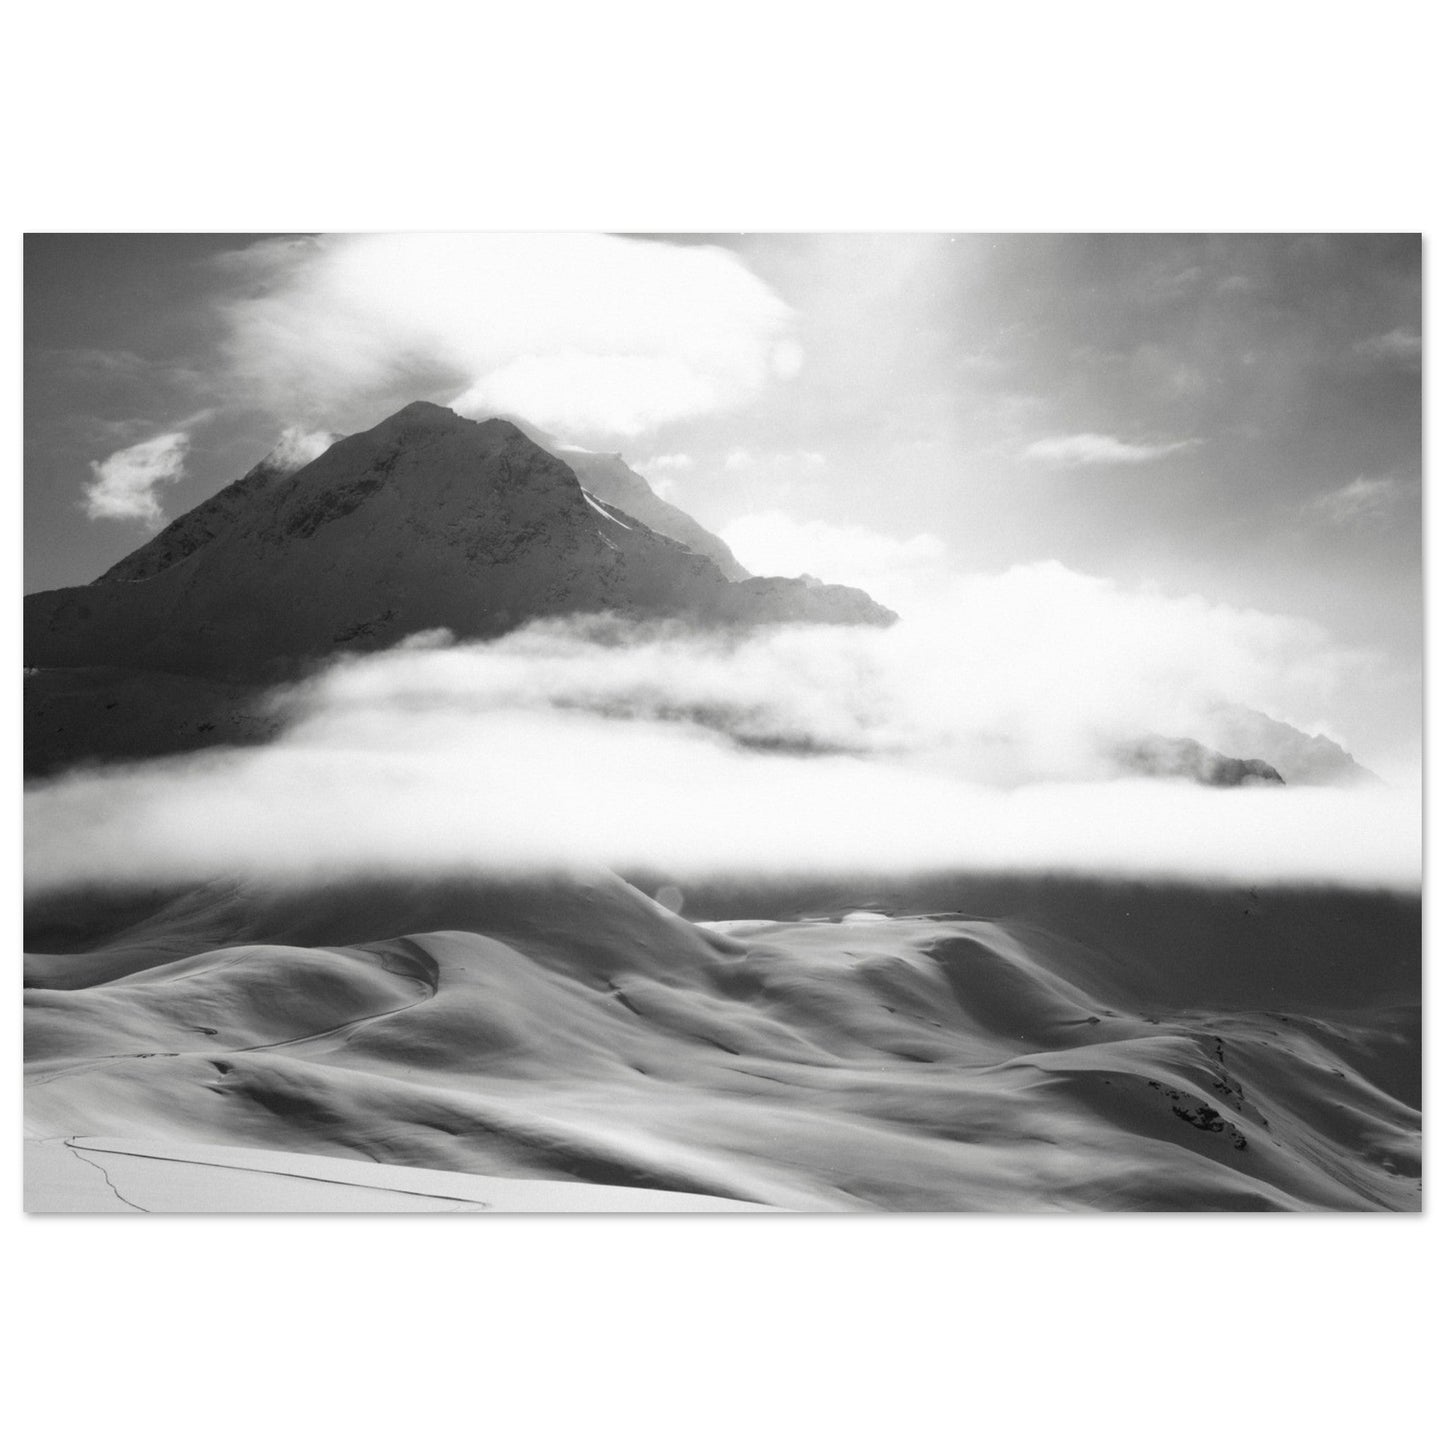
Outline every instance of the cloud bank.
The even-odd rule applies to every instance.
[[[770,378],[794,374],[801,362],[790,309],[732,253],[716,246],[680,246],[601,235],[412,234],[291,238],[259,242],[225,259],[239,290],[224,308],[229,363],[237,380],[256,398],[283,414],[308,413],[318,420],[416,395],[434,396],[470,416],[518,413],[544,427],[631,437],[666,422],[728,409],[752,397]]]
[[[27,820],[27,886],[35,892],[72,883],[147,883],[242,874],[281,881],[362,872],[527,871],[601,863],[624,872],[641,868],[685,878],[704,875],[997,869],[1264,882],[1336,882],[1402,888],[1418,887],[1419,800],[1397,792],[1210,790],[1183,783],[1044,784],[999,791],[889,763],[838,757],[805,760],[745,752],[668,725],[506,712],[469,720],[419,719],[409,747],[376,732],[335,733],[256,750],[64,780],[32,795]]]
[[[272,745],[69,775],[27,794],[27,886],[38,891],[67,883],[198,879],[229,873],[293,877],[358,871],[521,870],[589,864],[673,874],[1014,869],[1247,881],[1322,881],[1409,888],[1420,880],[1420,802],[1411,791],[1284,788],[1224,790],[1120,778],[1109,767],[1107,742],[1145,729],[1173,734],[1206,725],[1209,701],[1222,694],[1253,703],[1320,707],[1356,664],[1301,622],[1124,589],[1050,565],[959,581],[932,615],[885,630],[797,626],[732,637],[603,620],[538,624],[493,643],[458,646],[436,636],[387,653],[341,661],[284,700],[290,725]]]
[[[151,530],[157,530],[164,522],[164,513],[156,494],[158,487],[177,482],[182,477],[190,438],[187,431],[174,431],[162,434],[117,451],[103,460],[90,464],[94,480],[84,488],[86,512],[91,519],[138,521]]]
[[[834,524],[815,519],[799,520],[776,508],[737,517],[719,533],[744,566],[757,575],[796,576],[807,574],[829,581],[845,578],[890,606],[903,609],[918,596],[919,585],[937,584],[948,557],[948,546],[936,534],[925,532],[902,538],[855,524]]]
[[[590,713],[610,719],[699,723],[750,742],[891,758],[981,784],[1003,786],[1101,777],[1100,757],[1116,742],[1148,731],[1196,736],[1208,744],[1212,713],[1221,700],[1241,701],[1292,723],[1328,716],[1335,698],[1368,675],[1369,657],[1334,645],[1322,629],[1306,621],[1123,586],[1050,563],[1017,567],[998,575],[955,576],[932,592],[932,602],[889,629],[792,626],[737,634],[700,634],[673,624],[636,625],[608,619],[540,622],[490,644],[445,646],[433,639],[392,653],[348,660],[294,695],[297,740],[342,718],[350,726],[373,716],[375,737],[435,713],[476,717],[495,711]]]

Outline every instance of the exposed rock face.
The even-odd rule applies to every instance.
[[[703,527],[685,512],[657,496],[645,478],[630,468],[620,455],[591,452],[568,447],[556,453],[573,469],[584,487],[600,500],[621,509],[656,532],[680,542],[694,551],[712,560],[729,581],[742,581],[751,575],[738,561],[726,543]]]
[[[1143,776],[1184,778],[1210,786],[1229,787],[1260,785],[1283,785],[1285,780],[1273,766],[1258,758],[1243,759],[1225,756],[1189,738],[1172,738],[1150,735],[1119,748],[1116,758],[1125,771]]]
[[[365,433],[346,438],[292,475],[260,467],[184,517],[90,586],[36,594],[26,599],[26,662],[41,667],[118,666],[238,679],[270,679],[343,647],[367,650],[388,646],[417,631],[445,627],[462,637],[492,637],[536,616],[605,611],[640,616],[675,616],[708,625],[794,621],[887,624],[895,617],[855,588],[810,586],[788,578],[729,582],[714,562],[585,492],[573,471],[506,421],[472,422],[428,403],[414,403]]]

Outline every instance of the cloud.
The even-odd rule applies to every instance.
[[[87,515],[91,518],[138,521],[153,531],[164,523],[164,513],[155,494],[159,486],[176,483],[182,476],[190,438],[186,430],[165,433],[117,451],[102,461],[89,463],[94,479],[84,490]]]
[[[268,459],[280,466],[297,469],[306,465],[331,447],[339,438],[336,433],[323,430],[310,431],[301,426],[293,425],[284,429],[276,444],[268,455]]]
[[[1081,433],[1042,439],[1029,444],[1022,451],[1023,458],[1068,467],[1119,464],[1133,465],[1155,460],[1200,444],[1196,438],[1157,443],[1138,443],[1125,441],[1110,435],[1091,433]]]
[[[1353,348],[1356,354],[1371,362],[1410,367],[1419,365],[1422,353],[1422,339],[1420,335],[1405,328],[1397,327],[1388,332],[1361,340]]]
[[[632,436],[667,422],[733,408],[800,365],[791,311],[734,253],[713,246],[677,246],[600,234],[320,236],[260,242],[225,258],[239,291],[225,307],[230,365],[239,382],[266,405],[295,415],[300,402],[315,418],[416,395],[437,396],[468,415],[513,411],[544,427]]]
[[[734,636],[604,620],[542,622],[493,642],[457,646],[436,635],[388,653],[341,661],[287,698],[290,724],[273,744],[72,775],[31,788],[26,799],[27,885],[207,877],[229,872],[292,876],[354,871],[523,870],[589,864],[685,873],[1014,868],[1247,880],[1328,880],[1410,887],[1419,882],[1419,795],[1406,792],[1267,789],[1215,792],[1186,784],[1118,780],[1108,761],[1111,742],[1149,730],[1205,740],[1211,700],[1222,694],[1285,716],[1326,716],[1331,695],[1369,672],[1309,623],[1118,586],[1051,564],[953,580],[930,613],[890,629],[785,627]]]
[[[696,460],[688,453],[671,453],[655,456],[639,464],[636,469],[648,482],[658,497],[666,501],[672,500],[679,493],[678,474],[692,472],[696,466]]]
[[[738,447],[729,451],[723,462],[724,470],[732,472],[759,472],[781,474],[802,472],[814,473],[827,467],[827,457],[819,452],[806,449],[787,450],[756,454],[746,447]]]
[[[1309,510],[1321,515],[1335,525],[1377,524],[1393,512],[1405,490],[1399,482],[1390,478],[1372,478],[1360,477],[1345,486],[1312,499],[1308,506]]]
[[[720,534],[742,564],[757,575],[794,576],[808,574],[826,581],[862,587],[887,605],[907,609],[921,587],[934,583],[947,557],[947,546],[937,535],[924,532],[905,539],[854,524],[836,525],[816,520],[798,521],[777,508],[737,517]]]
[[[1391,790],[1208,790],[1185,784],[1130,782],[1033,785],[1003,792],[886,763],[838,757],[805,760],[745,751],[673,727],[575,717],[495,714],[471,721],[416,719],[406,747],[387,732],[334,730],[326,739],[75,776],[33,791],[27,799],[26,884],[32,894],[76,884],[142,884],[241,875],[288,882],[350,874],[518,873],[602,864],[624,872],[645,868],[682,878],[731,874],[1024,870],[1263,883],[1324,881],[1409,889],[1419,883],[1419,801]]]
[[[541,420],[544,425],[564,421],[576,427],[633,436],[663,421],[707,413],[721,407],[714,378],[677,358],[587,354],[573,349],[552,355],[527,355],[497,367],[449,402],[460,414],[481,419],[504,412]]]

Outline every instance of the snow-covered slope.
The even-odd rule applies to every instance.
[[[706,923],[682,919],[618,878],[600,873],[572,878],[381,880],[280,890],[224,881],[162,899],[58,896],[31,903],[31,947],[26,963],[26,1111],[28,1208],[46,1210],[434,1209],[437,1197],[517,1208],[614,1208],[611,1196],[576,1197],[585,1186],[649,1191],[654,1209],[768,1205],[789,1210],[1418,1210],[1420,1206],[1419,901],[1375,893],[1147,887],[1080,880],[970,878],[688,887]]]
[[[608,454],[571,447],[556,448],[556,454],[571,467],[585,487],[602,501],[619,508],[662,535],[670,537],[713,561],[730,581],[742,581],[750,576],[723,540],[707,530],[681,509],[657,496],[645,478],[630,467],[620,454]]]

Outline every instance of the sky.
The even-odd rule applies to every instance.
[[[26,590],[89,582],[171,519],[241,474],[279,443],[299,458],[420,396],[474,416],[520,415],[569,444],[623,454],[663,494],[727,539],[747,567],[859,584],[907,615],[941,593],[998,606],[1057,606],[1105,627],[1143,618],[1142,637],[1213,608],[1229,632],[1322,660],[1323,683],[1255,694],[1296,725],[1327,732],[1384,772],[1418,771],[1422,634],[1421,459],[1421,244],[1418,236],[743,235],[663,236],[417,234],[304,236],[67,235],[27,237],[25,267]],[[1037,579],[1034,588],[982,587],[1007,576]]]

